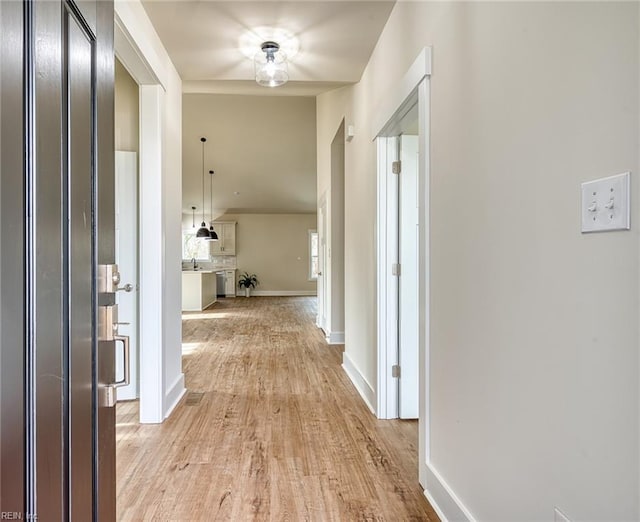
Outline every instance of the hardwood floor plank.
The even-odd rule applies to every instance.
[[[315,324],[315,299],[306,297],[255,297],[221,300],[207,311],[183,315],[183,366],[188,392],[169,419],[159,425],[139,425],[137,401],[117,404],[117,456],[118,520],[197,521],[438,521],[437,515],[425,499],[417,480],[417,422],[407,421],[379,421],[371,414],[341,368],[342,347],[327,345]]]

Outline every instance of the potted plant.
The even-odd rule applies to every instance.
[[[249,275],[248,271],[240,275],[238,282],[239,287],[245,289],[245,296],[250,298],[251,293],[251,289],[256,287],[259,283],[256,274]]]

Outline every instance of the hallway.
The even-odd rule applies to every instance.
[[[137,402],[119,403],[117,411],[117,462],[118,520],[198,521],[291,520],[346,520],[379,521],[438,520],[417,482],[417,423],[408,421],[378,421],[368,410],[341,368],[341,347],[327,346],[315,323],[315,297],[258,297],[221,300],[205,312],[183,314],[183,363],[188,392],[169,419],[160,425],[138,425]]]

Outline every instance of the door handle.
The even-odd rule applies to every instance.
[[[116,335],[114,338],[117,344],[120,340],[123,344],[124,376],[123,379],[112,383],[115,388],[130,385],[130,340],[129,336]]]

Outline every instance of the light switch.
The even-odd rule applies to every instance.
[[[630,172],[588,182],[582,183],[582,200],[581,204],[582,226],[582,233],[589,232],[619,230],[630,230]]]

